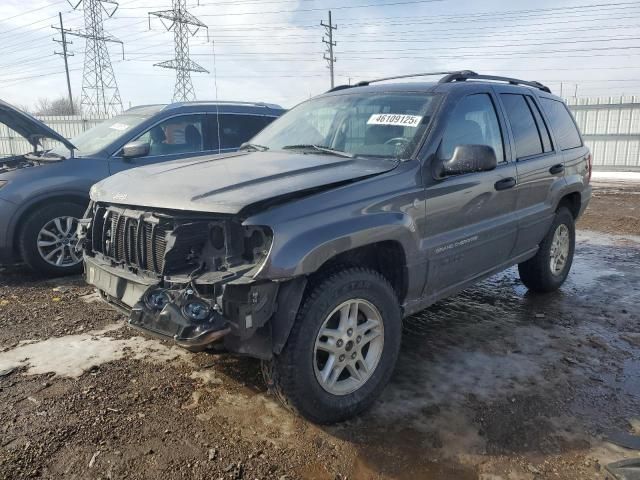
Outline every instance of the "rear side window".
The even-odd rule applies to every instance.
[[[553,150],[550,134],[547,126],[537,105],[531,96],[526,96],[527,102],[535,118],[536,123],[541,139],[542,139],[543,149],[545,153]]]
[[[582,142],[578,131],[572,117],[563,102],[545,98],[541,98],[540,101],[545,112],[558,143],[560,149],[565,150],[575,148],[582,146]]]
[[[249,140],[265,127],[273,119],[260,115],[224,114],[219,115],[220,126],[219,130],[221,145],[221,149],[239,148],[241,144]]]
[[[448,159],[452,157],[455,147],[461,145],[486,145],[493,148],[498,162],[504,161],[504,153],[502,136],[493,102],[489,94],[474,94],[463,98],[456,106],[452,113],[443,136],[439,151],[439,158]]]
[[[543,153],[543,146],[533,114],[524,96],[516,94],[500,94],[506,109],[507,115],[515,141],[516,157],[519,159]]]

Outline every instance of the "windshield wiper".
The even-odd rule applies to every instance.
[[[269,150],[269,147],[268,147],[258,144],[248,142],[244,142],[239,148],[240,151],[244,150],[248,150],[259,151],[261,152]]]
[[[333,155],[348,158],[354,158],[353,154],[339,150],[334,149],[329,147],[312,144],[298,144],[296,145],[289,145],[281,147],[283,150],[294,149],[314,149],[314,150]]]

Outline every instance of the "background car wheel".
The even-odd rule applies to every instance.
[[[346,420],[370,407],[388,382],[395,366],[401,342],[401,314],[396,295],[390,284],[377,272],[360,268],[350,268],[328,276],[312,287],[303,301],[284,350],[270,362],[263,362],[263,373],[268,386],[285,405],[313,422],[325,424]]]
[[[76,230],[78,219],[82,218],[85,209],[80,205],[68,202],[62,202],[48,205],[33,212],[24,220],[19,238],[19,246],[23,260],[31,269],[53,276],[65,275],[78,273],[82,271],[82,255],[75,251],[77,240]]]
[[[573,215],[567,208],[562,207],[556,212],[556,217],[549,231],[541,243],[537,254],[529,260],[518,265],[519,273],[521,280],[530,290],[538,292],[550,292],[558,289],[565,281],[572,264],[575,246],[575,227]]]

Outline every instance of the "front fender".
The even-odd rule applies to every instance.
[[[416,257],[419,240],[417,228],[411,217],[399,212],[378,212],[341,219],[327,222],[308,220],[299,225],[292,224],[293,228],[289,228],[285,225],[272,227],[274,231],[274,241],[270,253],[264,266],[257,275],[255,279],[286,279],[301,275],[307,275],[316,271],[327,261],[339,254],[360,247],[382,241],[397,241],[403,248],[407,262]]]

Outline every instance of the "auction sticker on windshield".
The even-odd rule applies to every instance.
[[[390,125],[399,126],[418,127],[423,117],[414,115],[394,114],[385,113],[383,114],[372,114],[366,124],[375,125]]]

